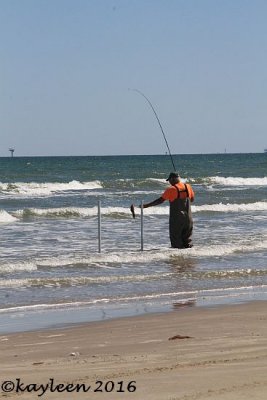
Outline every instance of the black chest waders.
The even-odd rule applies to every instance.
[[[192,247],[191,243],[192,239],[191,239],[193,227],[193,222],[192,218],[190,201],[188,189],[185,183],[185,190],[180,190],[176,185],[175,187],[177,190],[177,197],[174,201],[170,202],[169,232],[170,236],[171,246],[174,248],[187,248]],[[186,197],[181,199],[181,193],[186,193]]]

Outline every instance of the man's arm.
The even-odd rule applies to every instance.
[[[190,198],[191,202],[194,202],[194,196],[195,198],[194,192],[191,186],[189,184],[190,190]]]
[[[161,197],[149,203],[143,204],[143,208],[147,208],[152,206],[156,206],[163,203],[165,200]],[[141,204],[139,207],[141,208]]]

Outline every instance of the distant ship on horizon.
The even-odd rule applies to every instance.
[[[267,153],[267,148],[266,149],[265,147],[264,152]]]

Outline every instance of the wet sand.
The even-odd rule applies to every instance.
[[[210,399],[237,400],[242,399],[265,400],[267,395],[267,301],[210,308],[182,308],[170,313],[156,314],[91,323],[57,329],[12,334],[0,336],[1,358],[0,369],[2,396],[7,399],[61,399],[74,400],[82,399],[181,400]],[[14,383],[14,391],[4,393],[3,389],[10,390]],[[39,385],[48,385],[45,394],[41,395],[45,390]],[[83,392],[91,385],[90,391]],[[17,387],[20,394],[15,393]]]

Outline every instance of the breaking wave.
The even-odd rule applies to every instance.
[[[105,284],[135,282],[139,282],[155,280],[171,279],[176,277],[177,273],[171,272],[169,273],[158,274],[122,275],[107,275],[91,277],[86,276],[72,277],[57,277],[13,279],[0,279],[0,287],[14,287],[12,288],[21,287],[64,287],[100,284]],[[267,269],[256,269],[246,268],[248,269],[234,270],[189,271],[183,270],[181,274],[184,278],[188,278],[197,280],[204,279],[224,279],[247,278],[252,276],[260,278],[267,275]]]
[[[72,277],[39,278],[33,279],[16,279],[0,280],[0,287],[60,287],[77,286],[95,284],[101,284],[123,282],[139,282],[151,280],[159,279],[159,274],[148,274],[146,275],[132,275],[110,276],[90,277],[86,276]],[[160,276],[160,280],[161,279],[174,275],[171,273],[165,273]]]
[[[46,208],[42,209],[36,208],[28,208],[12,212],[9,223],[17,218],[38,217],[50,217],[55,218],[60,217],[64,218],[81,217],[94,217],[98,215],[98,207],[96,206],[90,208],[74,207]],[[260,201],[262,202],[236,204],[230,203],[225,204],[221,203],[213,204],[206,204],[198,206],[192,204],[192,213],[207,212],[214,212],[233,213],[253,211],[267,211],[267,201]],[[103,207],[101,210],[101,214],[105,216],[113,216],[119,218],[131,218],[129,207]],[[168,215],[169,211],[168,204],[143,210],[145,215]],[[140,208],[136,207],[136,215],[140,216],[141,212]]]
[[[0,274],[3,274],[17,272],[23,272],[23,271],[27,272],[31,272],[37,270],[37,266],[34,262],[30,262],[24,261],[26,262],[20,262],[22,263],[16,262],[4,263],[0,265]]]
[[[267,186],[267,177],[258,178],[256,177],[245,178],[241,177],[230,177],[212,176],[207,177],[201,177],[195,178],[191,177],[185,178],[181,177],[181,181],[185,183],[205,185],[206,186],[212,185],[227,186],[234,186],[238,187],[243,186]],[[148,181],[160,184],[162,186],[169,186],[165,179],[153,178],[148,178],[147,181]]]
[[[214,184],[226,186],[266,186],[267,184],[267,177],[259,178],[252,178],[232,177],[225,177],[213,176],[215,177],[210,177],[206,178],[206,183],[210,184]]]
[[[42,183],[33,182],[25,183],[27,182],[5,183],[0,183],[0,191],[4,194],[14,194],[24,196],[32,196],[30,197],[39,196],[48,196],[57,192],[72,191],[93,190],[102,188],[102,184],[98,181],[86,182],[82,182],[74,180],[66,183],[61,183],[57,182],[53,183],[52,182]]]
[[[70,207],[54,208],[43,209],[33,208],[29,208],[21,210],[14,211],[12,215],[19,217],[28,217],[32,216],[39,217],[63,217],[67,218],[76,217],[94,217],[98,215],[98,208],[99,207],[95,206],[90,208]],[[105,207],[101,208],[101,215],[129,216],[130,214],[129,208],[117,207]]]
[[[260,201],[262,202],[236,204],[231,203],[223,204],[221,203],[209,205],[193,206],[192,207],[192,211],[199,212],[205,211],[218,212],[236,212],[257,211],[263,211],[267,210],[267,202],[263,201]]]
[[[10,223],[16,221],[17,219],[17,218],[11,215],[7,212],[4,210],[0,210],[0,224]]]
[[[82,182],[75,180],[66,183],[58,182],[47,182],[43,183],[33,182],[28,182],[0,183],[0,193],[5,196],[36,197],[50,196],[58,193],[102,189],[109,187],[109,183],[103,183],[98,180],[87,182]],[[188,182],[194,185],[195,184],[203,185],[209,188],[213,186],[236,187],[267,186],[267,177],[259,178],[226,177],[215,176],[209,177],[189,178],[181,178],[181,181],[185,183]],[[150,190],[162,190],[168,186],[166,179],[158,178],[146,178],[142,180],[130,179],[120,179],[112,183],[111,188],[124,191],[129,189],[132,194],[134,189],[145,190],[146,192]]]

